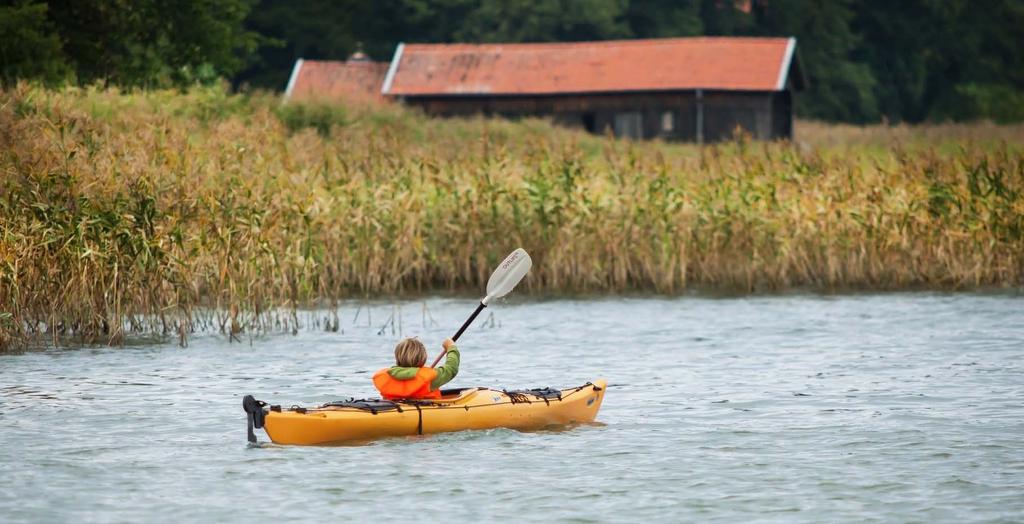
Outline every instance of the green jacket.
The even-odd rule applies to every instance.
[[[440,387],[449,382],[458,374],[460,362],[460,354],[456,346],[452,346],[448,351],[444,365],[435,369],[437,374],[435,379],[430,383],[430,390],[432,391],[440,389]],[[394,366],[389,369],[388,374],[393,378],[397,380],[409,380],[415,377],[420,368],[418,367],[404,367]]]

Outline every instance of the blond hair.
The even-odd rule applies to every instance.
[[[426,363],[427,353],[425,346],[422,342],[415,338],[406,338],[398,343],[395,348],[395,353],[396,365],[402,367],[421,367]]]

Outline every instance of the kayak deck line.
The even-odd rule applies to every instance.
[[[540,402],[548,404],[553,400],[560,401],[564,398],[559,390],[548,388],[542,388],[559,394],[555,399],[531,392],[540,390],[502,390],[475,387],[454,390],[459,397],[453,399],[417,400],[410,399],[395,401],[376,399],[365,399],[330,402],[315,408],[303,408],[294,406],[284,411],[311,412],[349,410],[368,411],[374,414],[381,411],[394,410],[402,412],[402,406],[418,406],[422,408],[439,409],[469,409],[468,405],[453,406],[457,401],[462,400],[471,393],[482,392],[497,392],[502,393],[509,397],[509,401],[484,405],[476,407],[490,407],[510,404]],[[569,396],[582,390],[587,387],[599,387],[589,382],[581,386],[574,388],[565,397]],[[375,407],[348,404],[372,403],[389,404],[391,406],[373,406]],[[281,406],[269,406],[271,411],[282,411]],[[530,396],[536,397],[531,401]]]
[[[253,429],[263,428],[272,441],[279,444],[310,445],[396,436],[428,434],[475,429],[507,428],[525,430],[593,421],[600,407],[606,387],[606,381],[600,379],[575,387],[562,389],[540,388],[521,390],[502,390],[480,387],[443,390],[441,399],[415,400],[352,399],[330,402],[311,408],[296,406],[285,408],[260,401],[247,394],[243,399],[243,409],[247,412],[248,440],[254,444],[257,440]]]

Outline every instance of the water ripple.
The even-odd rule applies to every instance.
[[[693,521],[1020,521],[1024,511],[1024,299],[1013,295],[925,294],[849,295],[845,296],[507,301],[494,307],[495,327],[476,325],[462,339],[463,371],[452,386],[487,385],[506,387],[569,386],[604,376],[611,384],[597,424],[528,434],[500,429],[312,448],[246,444],[240,397],[248,393],[283,405],[319,403],[342,397],[374,395],[368,375],[388,363],[397,335],[377,336],[378,326],[350,325],[357,303],[341,308],[345,334],[311,330],[232,345],[216,335],[197,336],[186,350],[165,344],[0,356],[0,465],[0,513],[9,521],[153,521],[168,518],[185,521],[318,520],[333,514],[348,520],[374,519],[408,499],[420,520]],[[430,299],[425,302],[440,326],[457,327],[473,306],[472,300]],[[436,347],[449,330],[408,320],[404,327]],[[424,302],[401,304],[417,320]],[[374,319],[385,319],[393,304],[375,306]]]

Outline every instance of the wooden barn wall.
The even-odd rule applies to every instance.
[[[532,116],[547,116],[560,125],[585,128],[594,133],[615,132],[617,114],[621,122],[634,122],[636,113],[641,117],[640,138],[663,138],[668,140],[695,141],[698,109],[696,92],[690,92],[502,97],[472,96],[423,97],[406,97],[405,102],[422,108],[429,114],[441,116],[461,116],[479,114],[511,117]],[[740,128],[758,139],[790,138],[792,127],[792,105],[790,92],[718,92],[703,92],[703,140],[708,141],[728,140],[733,137],[736,129]]]
[[[774,138],[793,139],[793,104],[791,91],[776,92],[772,97],[772,119],[773,123],[772,136]]]
[[[704,97],[704,141],[716,141],[727,140],[733,137],[739,128],[749,133],[755,138],[764,139],[771,139],[771,99],[770,94],[724,93],[706,93]]]

